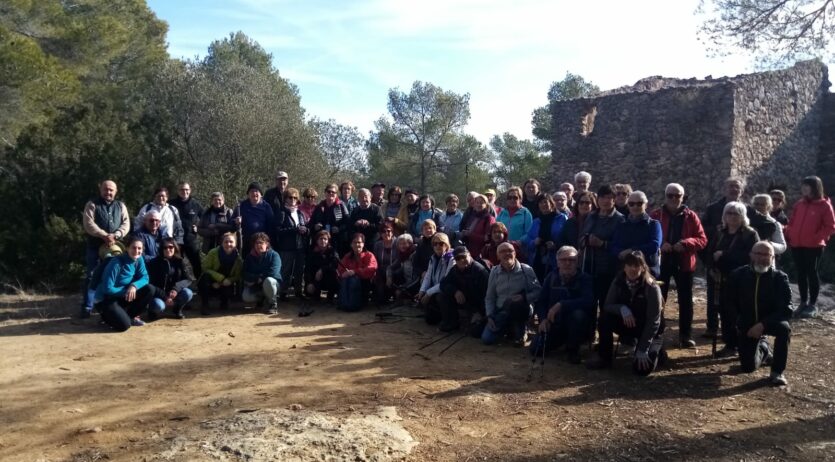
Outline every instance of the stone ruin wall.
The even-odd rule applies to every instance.
[[[826,178],[828,167],[818,164],[827,80],[826,67],[817,61],[809,61],[781,71],[708,80],[647,78],[635,85],[606,92],[600,96],[559,102],[550,106],[553,123],[553,158],[547,187],[554,190],[562,181],[570,181],[576,171],[585,170],[593,175],[593,190],[600,184],[626,182],[646,192],[651,202],[661,203],[666,183],[677,182],[685,186],[690,207],[700,210],[721,195],[723,181],[732,174],[744,176],[749,184],[746,193],[762,192],[771,184],[787,184],[790,200],[799,194],[799,179],[814,172]]]

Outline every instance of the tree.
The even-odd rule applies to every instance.
[[[324,121],[314,118],[309,123],[317,137],[317,145],[320,153],[329,167],[327,175],[330,180],[340,176],[350,175],[354,177],[367,174],[367,158],[366,141],[362,136],[357,128],[339,124],[333,119]]]
[[[433,170],[443,164],[455,138],[459,135],[469,119],[469,94],[459,95],[453,92],[444,90],[430,83],[415,81],[408,95],[396,88],[390,90],[388,96],[388,109],[393,122],[386,127],[398,139],[403,149],[412,148],[414,161],[413,168],[417,168],[420,191],[426,191],[427,181]]]
[[[539,150],[542,151],[551,151],[552,121],[550,110],[550,104],[555,102],[568,100],[578,98],[594,96],[600,92],[600,88],[591,82],[586,80],[581,76],[567,72],[563,80],[552,82],[548,92],[548,104],[535,109],[532,114],[532,133]]]
[[[709,50],[714,54],[727,54],[730,49],[736,48],[753,54],[764,67],[790,63],[802,57],[820,57],[828,53],[830,59],[835,57],[835,52],[830,48],[835,37],[835,0],[702,0],[698,11],[707,15],[700,32],[700,37],[711,44]]]
[[[543,155],[534,142],[527,140],[521,140],[509,133],[504,133],[501,137],[494,135],[490,142],[490,148],[494,153],[495,162],[493,172],[495,183],[504,190],[513,185],[521,186],[528,178],[540,178],[545,173],[552,158],[548,155]]]

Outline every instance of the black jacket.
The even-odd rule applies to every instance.
[[[708,251],[706,257],[706,264],[708,268],[716,269],[725,275],[729,275],[735,269],[750,263],[750,253],[753,246],[759,239],[756,231],[749,227],[743,225],[735,234],[731,235],[724,229],[715,234],[713,240],[708,245]],[[722,256],[716,261],[712,255],[719,250],[723,252]]]
[[[193,226],[197,226],[200,222],[203,212],[203,208],[197,200],[190,197],[186,202],[178,196],[169,202],[178,210],[184,235],[184,241],[187,243],[196,241],[197,234],[193,230]]]
[[[149,283],[166,293],[172,290],[178,291],[190,285],[193,278],[190,268],[184,262],[183,258],[175,257],[169,260],[161,256],[158,256],[148,262],[147,269],[149,276]]]
[[[236,226],[232,220],[233,210],[225,205],[221,209],[216,209],[210,206],[202,214],[198,228],[198,234],[203,237],[203,252],[207,253],[212,249],[220,245],[222,235],[228,232],[235,232]],[[214,224],[214,228],[209,226]]]
[[[348,223],[349,236],[352,236],[356,233],[362,233],[365,237],[366,248],[373,249],[373,244],[376,240],[380,223],[382,219],[380,212],[380,208],[374,204],[370,204],[367,209],[363,209],[358,205],[350,212],[350,216]],[[366,227],[360,227],[355,224],[360,220],[366,220],[370,224]]]
[[[751,265],[745,265],[733,271],[730,276],[730,283],[726,285],[728,307],[737,313],[737,328],[743,333],[759,322],[766,324],[776,322],[788,321],[792,316],[791,291],[787,275],[780,270],[770,269],[764,273],[759,274],[754,271]]]
[[[303,214],[299,210],[296,215],[300,219],[296,223],[291,217],[290,211],[285,207],[281,207],[274,216],[274,222],[276,226],[274,231],[274,235],[277,242],[273,248],[278,251],[288,251],[303,250],[308,247],[310,231],[305,234],[299,233],[299,227],[307,225]]]
[[[308,250],[305,261],[305,279],[308,283],[312,283],[315,279],[315,273],[321,269],[323,273],[330,274],[336,278],[336,273],[339,262],[338,256],[334,248],[331,246],[323,252],[315,252],[312,248]]]
[[[473,260],[472,264],[462,271],[452,262],[452,267],[444,278],[440,281],[440,289],[442,293],[452,297],[459,290],[463,292],[469,305],[473,306],[484,315],[484,307],[489,275],[488,271],[483,265]]]

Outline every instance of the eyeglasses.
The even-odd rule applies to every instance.
[[[453,258],[457,261],[467,260],[467,255],[460,255]]]
[[[667,193],[666,196],[669,199],[673,199],[682,197],[682,194],[676,193]]]
[[[166,245],[162,247],[162,248],[166,250],[172,250],[176,248],[172,245]]]
[[[333,190],[326,190],[325,193],[330,195],[334,195],[337,194],[337,191]]]
[[[627,203],[629,207],[636,207],[644,205],[644,202],[629,202]]]

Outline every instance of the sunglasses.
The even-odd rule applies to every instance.
[[[295,200],[299,200],[299,197],[297,196],[290,196],[287,198]]]
[[[331,190],[326,190],[325,193],[328,194],[335,194],[333,195],[337,194],[337,191]]]
[[[682,194],[674,193],[667,193],[666,196],[669,199],[676,199],[682,197]]]
[[[644,202],[629,202],[627,203],[629,207],[636,207],[644,205]]]
[[[165,245],[167,246],[163,246],[163,249],[168,250],[172,250],[176,248],[172,245]]]

